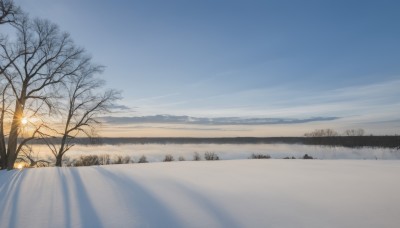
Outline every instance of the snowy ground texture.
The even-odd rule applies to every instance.
[[[233,160],[229,161],[210,161],[137,164],[74,168],[51,168],[27,169],[20,171],[0,171],[0,227],[231,227],[359,227],[400,227],[400,161],[325,160]]]

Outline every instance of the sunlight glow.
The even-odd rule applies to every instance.
[[[17,165],[18,170],[19,169],[22,169],[23,167],[23,163],[22,165],[21,163]]]
[[[25,117],[21,119],[21,123],[22,125],[26,125],[28,123],[28,119]]]

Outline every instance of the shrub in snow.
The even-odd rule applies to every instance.
[[[198,154],[200,153],[195,152],[193,158],[194,161],[200,161],[201,159],[200,155]]]
[[[99,156],[95,155],[83,155],[78,159],[76,160],[74,165],[77,166],[87,166],[100,165],[100,161]]]
[[[178,160],[181,161],[185,161],[185,158],[183,156],[179,156]]]
[[[291,157],[285,157],[282,159],[297,159],[293,156]]]
[[[116,157],[113,162],[113,164],[123,164],[122,161],[123,157],[121,156],[116,156]]]
[[[271,156],[267,154],[268,155],[260,154],[255,154],[253,153],[250,158],[253,159],[270,159],[271,157]]]
[[[138,163],[148,163],[146,156],[142,155],[139,159]]]
[[[123,164],[134,163],[133,159],[129,156],[125,156],[122,161],[123,161]]]
[[[124,156],[117,156],[116,160],[115,158],[114,164],[126,164],[131,163],[132,159],[131,161],[131,157],[127,156],[123,157]]]
[[[206,152],[204,156],[206,160],[219,160],[219,157],[213,152]]]
[[[309,154],[305,154],[303,157],[303,159],[313,159],[313,157],[308,155]]]
[[[165,162],[169,162],[174,161],[174,160],[173,156],[168,154],[169,155],[166,155],[163,161]]]
[[[70,157],[66,156],[63,157],[63,162],[64,166],[71,167],[69,166],[74,166],[75,160],[76,159],[71,159]]]
[[[104,155],[100,155],[99,158],[100,164],[103,165],[111,164],[111,162],[110,155],[106,154]]]

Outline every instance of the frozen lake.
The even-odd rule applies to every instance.
[[[305,153],[317,159],[330,160],[342,159],[375,160],[400,160],[400,150],[393,149],[373,148],[355,148],[335,147],[315,146],[295,144],[122,144],[120,145],[75,145],[66,155],[71,158],[79,157],[81,155],[98,154],[96,155],[107,154],[111,156],[123,155],[124,156],[128,155],[137,161],[140,156],[145,155],[150,162],[157,162],[162,161],[166,154],[171,154],[177,161],[179,156],[183,157],[187,160],[193,160],[193,156],[195,152],[199,153],[203,158],[204,153],[209,152],[215,152],[221,160],[243,159],[247,159],[253,154],[266,154],[270,155],[272,159],[281,159],[285,157],[301,158]],[[34,145],[33,148],[37,157],[46,157],[51,155],[48,149],[45,145]]]

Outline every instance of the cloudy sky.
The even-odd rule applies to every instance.
[[[400,134],[400,2],[387,0],[363,1],[341,0],[290,1],[282,0],[224,0],[148,0],[144,1],[124,0],[107,1],[89,0],[14,0],[31,15],[49,19],[71,34],[77,44],[84,47],[93,57],[95,62],[106,66],[106,71],[100,76],[106,80],[109,87],[121,90],[124,98],[115,106],[114,113],[102,119],[106,122],[99,133],[108,136],[296,136],[317,128],[332,128],[340,132],[349,128],[363,128],[370,134]]]

